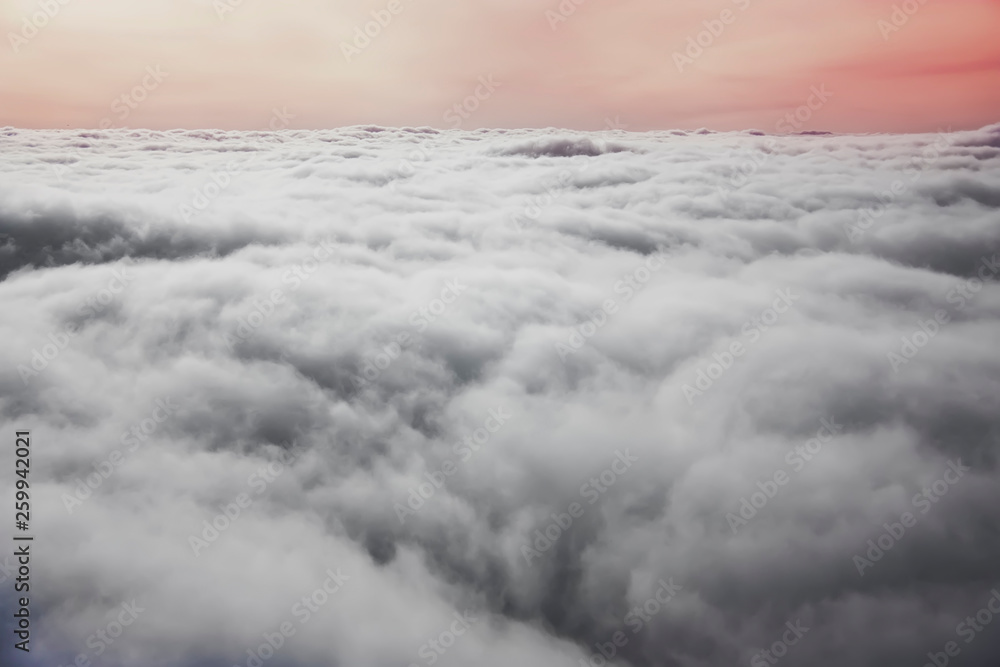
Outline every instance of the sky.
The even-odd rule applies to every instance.
[[[294,129],[319,129],[353,125],[453,128],[683,129],[864,132],[925,132],[978,128],[997,121],[1000,108],[1000,3],[995,0],[911,0],[906,4],[883,0],[577,0],[477,0],[299,0],[292,2],[251,0],[6,0],[0,6],[0,125],[31,128],[265,129],[278,108]],[[791,127],[780,120],[807,105]]]

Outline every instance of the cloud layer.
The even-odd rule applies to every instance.
[[[1000,654],[995,627],[968,625],[1000,585],[998,446],[1000,442],[1000,126],[944,135],[856,136],[687,133],[395,130],[371,126],[312,132],[59,132],[0,129],[1,418],[6,433],[29,425],[34,436],[36,648],[17,665],[65,665],[81,654],[101,665],[302,665],[598,665],[717,667],[739,664],[912,666],[955,641],[965,665],[988,665]],[[9,484],[12,452],[3,450],[3,480]]]

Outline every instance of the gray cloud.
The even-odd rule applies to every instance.
[[[3,654],[21,666],[68,664],[80,652],[101,665],[246,665],[249,656],[286,621],[296,630],[264,665],[580,665],[614,646],[614,665],[679,667],[771,664],[762,656],[796,621],[809,629],[777,662],[788,665],[910,667],[956,640],[962,665],[993,665],[1000,645],[991,625],[967,642],[957,626],[986,605],[1000,581],[997,449],[1000,444],[1000,267],[1000,126],[946,135],[866,136],[654,132],[454,131],[368,127],[282,133],[0,130],[0,304],[3,308],[0,416],[7,431],[33,428],[35,646],[30,656]],[[133,598],[145,610],[97,657],[94,636]],[[337,569],[350,578],[304,621],[293,610]],[[477,617],[447,648],[429,645],[451,631],[457,612]],[[968,470],[940,496],[933,486],[958,459]],[[206,528],[231,505],[240,511],[214,539]],[[681,587],[667,603],[650,604],[666,580]],[[860,573],[858,563],[880,540],[892,543]],[[884,535],[908,511],[916,521],[899,537]],[[823,419],[841,426],[826,443],[815,439]],[[105,479],[98,470],[117,450],[123,459]],[[156,405],[167,398],[179,406],[159,422]],[[12,482],[12,452],[3,449],[3,480]],[[613,461],[625,449],[637,462],[625,469]]]

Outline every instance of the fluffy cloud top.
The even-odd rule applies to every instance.
[[[457,131],[363,127],[311,132],[0,131],[0,337],[0,418],[5,432],[33,428],[35,646],[30,656],[3,654],[23,666],[68,664],[81,654],[100,665],[348,665],[603,665],[710,667],[749,664],[910,667],[955,641],[964,665],[990,665],[1000,653],[997,629],[974,619],[1000,585],[998,446],[1000,442],[1000,126],[946,135],[773,137],[761,133]],[[2,480],[12,484],[13,451],[3,448]]]

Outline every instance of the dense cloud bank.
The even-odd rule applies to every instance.
[[[0,130],[0,356],[0,416],[5,434],[30,426],[34,439],[33,652],[15,656],[5,639],[3,659],[31,667],[89,660],[95,665],[210,666],[604,665],[716,667],[769,665],[917,667],[933,659],[986,667],[1000,656],[1000,603],[1000,351],[1000,126],[944,135],[771,137],[760,134],[394,130],[372,127],[278,133]],[[12,450],[3,448],[1,480],[12,484]],[[7,571],[0,600],[13,605]]]

